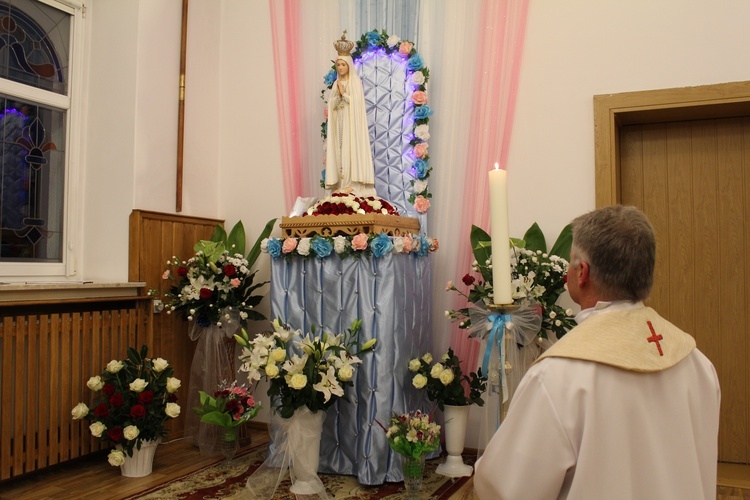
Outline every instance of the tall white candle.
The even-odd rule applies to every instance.
[[[500,169],[498,163],[495,163],[495,168],[489,172],[490,214],[492,249],[493,296],[495,304],[512,304],[510,259],[509,240],[508,206],[507,183],[507,174],[505,170]]]

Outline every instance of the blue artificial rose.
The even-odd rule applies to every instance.
[[[312,250],[320,260],[329,256],[333,250],[333,245],[325,238],[321,237],[317,237],[312,240],[311,246]]]
[[[393,248],[393,245],[389,237],[385,233],[381,233],[371,241],[370,246],[373,256],[377,258],[381,257],[391,252]]]
[[[370,31],[365,34],[365,36],[367,43],[370,47],[377,47],[381,40],[381,36],[378,32],[374,31]]]
[[[337,73],[335,70],[331,69],[324,77],[324,82],[326,86],[330,88],[336,80],[337,78]]]
[[[424,119],[429,117],[434,113],[428,105],[423,105],[415,107],[414,116],[416,120]]]
[[[413,72],[420,70],[423,66],[423,60],[419,54],[414,54],[409,57],[407,63],[407,69]]]
[[[427,174],[428,168],[428,162],[422,159],[416,159],[412,167],[412,173],[416,178],[421,179],[425,178]]]
[[[418,251],[417,254],[419,257],[423,257],[427,255],[429,251],[429,244],[427,238],[421,235],[420,240],[420,246]]]
[[[267,247],[268,252],[275,260],[281,255],[282,247],[281,241],[275,238],[271,238],[268,240]]]

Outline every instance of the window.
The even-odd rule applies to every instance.
[[[60,276],[76,274],[70,251],[74,238],[71,214],[76,213],[74,176],[77,156],[72,138],[77,134],[75,125],[81,112],[72,104],[74,92],[80,87],[74,65],[78,63],[80,48],[80,26],[82,19],[82,5],[73,0],[0,0],[0,276]]]

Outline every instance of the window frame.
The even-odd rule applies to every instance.
[[[85,115],[84,94],[84,75],[85,4],[82,0],[34,0],[71,15],[69,67],[67,95],[65,95],[0,78],[0,93],[66,111],[65,152],[65,175],[64,184],[62,261],[57,263],[33,262],[0,262],[0,277],[31,278],[51,277],[55,278],[72,277],[78,274],[82,243],[81,231],[83,182],[83,135]]]

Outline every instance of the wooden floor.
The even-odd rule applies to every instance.
[[[200,451],[185,439],[160,444],[155,458],[153,474],[143,478],[123,478],[118,469],[107,464],[106,453],[79,459],[18,478],[0,482],[0,500],[32,499],[37,500],[56,499],[121,499],[161,484],[216,462],[221,458],[216,455],[201,456]],[[718,500],[750,500],[750,466],[719,463]],[[471,478],[461,490],[452,496],[452,500],[478,500],[473,488],[473,482]],[[268,442],[268,434],[264,431],[253,430],[252,435],[253,444]]]

